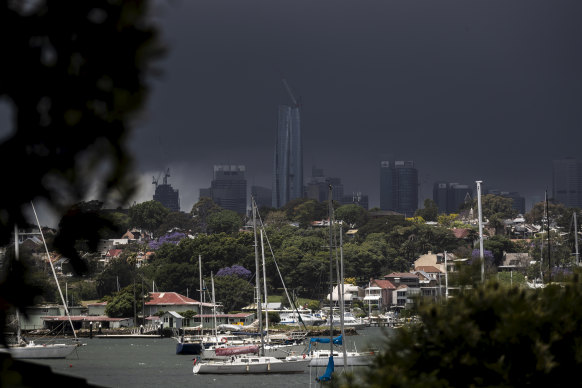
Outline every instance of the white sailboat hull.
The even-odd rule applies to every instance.
[[[40,345],[32,344],[34,345],[18,346],[14,346],[6,348],[1,348],[0,352],[9,353],[13,359],[54,359],[65,358],[73,352],[77,346],[73,344],[54,344]]]
[[[305,373],[309,363],[309,359],[287,360],[283,360],[272,357],[242,357],[229,361],[199,362],[194,365],[193,374],[275,374],[298,373]]]

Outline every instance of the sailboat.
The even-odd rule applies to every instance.
[[[258,355],[250,355],[246,354],[238,355],[232,355],[230,360],[200,362],[194,360],[193,374],[265,374],[304,373],[310,360],[295,356],[289,356],[284,359],[277,358],[272,356],[265,356],[265,347],[262,320],[262,312],[260,274],[256,224],[256,205],[253,197],[251,200],[252,206],[256,274],[257,313],[259,324],[258,329],[261,341]]]
[[[79,343],[66,343],[37,344],[32,341],[27,342],[23,340],[21,334],[19,313],[17,308],[16,313],[16,321],[17,329],[16,344],[0,348],[0,352],[6,353],[7,352],[15,359],[54,359],[65,358],[71,354],[79,345]],[[65,311],[69,319],[75,338],[75,342],[77,339],[76,333],[69,315],[68,309],[57,279],[55,270],[51,260],[41,227],[33,204],[31,203],[32,207],[39,229],[48,259],[52,270]],[[19,260],[18,226],[15,226],[15,259]]]
[[[339,318],[341,333],[338,337],[333,338],[333,322],[335,317],[333,313],[333,245],[333,222],[332,186],[330,184],[329,191],[329,227],[330,271],[329,275],[330,303],[329,307],[330,311],[329,316],[329,338],[314,337],[310,339],[309,347],[307,352],[307,356],[310,360],[309,367],[326,367],[324,374],[315,378],[319,382],[324,382],[332,379],[332,374],[336,366],[363,366],[372,364],[373,358],[368,354],[363,354],[356,351],[348,352],[345,347],[344,296],[343,250],[342,230],[340,222],[340,260],[338,262],[336,253],[336,268],[338,283],[338,300],[340,307],[340,313]],[[320,349],[312,350],[312,344],[318,343],[330,344],[329,350]],[[341,352],[333,348],[335,345],[341,346]]]

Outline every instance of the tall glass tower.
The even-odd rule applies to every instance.
[[[553,197],[556,202],[561,203],[568,207],[575,207],[582,208],[582,161],[572,158],[563,158],[565,159],[553,160]]]
[[[289,201],[303,196],[303,164],[299,105],[293,96],[285,81],[283,81],[293,102],[292,106],[284,105],[279,106],[278,116],[277,137],[277,141],[274,158],[274,172],[272,188],[272,205],[276,208],[283,206]]]
[[[418,208],[418,172],[414,165],[413,161],[380,161],[380,208],[383,210],[389,210],[401,213],[410,218]]]

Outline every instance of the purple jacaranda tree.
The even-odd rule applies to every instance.
[[[252,275],[251,271],[248,270],[242,266],[238,265],[234,265],[230,267],[226,267],[219,269],[215,276],[219,277],[224,276],[236,276],[242,279],[249,280]]]
[[[184,238],[187,236],[183,233],[177,232],[172,232],[158,238],[158,239],[150,241],[148,245],[149,245],[150,249],[156,250],[162,246],[163,244],[168,243],[176,245]]]
[[[494,262],[494,257],[492,251],[488,250],[484,250],[483,252],[483,256],[486,264],[492,265]],[[472,252],[471,259],[480,259],[480,250],[475,248]],[[472,260],[469,262],[472,263]]]

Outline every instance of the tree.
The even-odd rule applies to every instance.
[[[165,221],[170,212],[171,211],[157,201],[152,200],[131,206],[128,213],[130,220],[130,226],[138,228],[151,232],[156,231]]]
[[[453,387],[486,386],[490,387],[533,386],[566,386],[576,379],[580,362],[578,345],[582,340],[582,332],[577,329],[582,316],[582,311],[572,307],[582,303],[582,284],[579,277],[574,277],[563,287],[553,286],[538,290],[523,290],[513,287],[501,287],[498,283],[492,282],[455,297],[454,302],[441,305],[427,305],[419,309],[421,325],[411,327],[385,338],[383,349],[376,358],[372,367],[356,379],[349,379],[345,385],[353,387],[419,387],[423,386],[440,387]]]
[[[0,1],[0,37],[3,49],[10,54],[0,61],[0,98],[10,108],[12,119],[0,144],[0,161],[3,166],[13,166],[4,171],[5,182],[20,182],[9,190],[3,190],[0,208],[0,245],[4,246],[11,240],[14,225],[23,225],[32,200],[46,204],[62,219],[54,248],[70,259],[77,270],[84,271],[79,253],[75,246],[77,241],[97,241],[100,228],[108,223],[101,218],[67,210],[74,204],[93,196],[104,202],[122,204],[130,198],[134,190],[130,160],[132,156],[125,146],[132,121],[144,105],[147,94],[147,79],[151,72],[152,60],[161,53],[156,38],[157,32],[148,16],[148,1],[119,2],[103,1],[81,2],[65,0],[28,2]],[[24,308],[37,291],[16,277],[16,270],[0,283],[3,311],[13,306]],[[5,314],[0,314],[0,329],[3,333]],[[5,268],[15,267],[19,264],[4,262]]]
[[[202,233],[206,233],[207,229],[207,221],[208,217],[214,213],[218,212],[223,209],[215,203],[211,198],[207,197],[201,197],[197,203],[192,206],[191,214],[197,227]]]
[[[335,212],[335,219],[344,221],[351,227],[359,227],[363,225],[367,222],[368,216],[366,210],[362,207],[358,205],[354,204],[347,204],[339,207]]]
[[[235,211],[229,210],[220,210],[220,211],[213,213],[207,217],[207,231],[210,233],[219,233],[234,234],[238,232],[242,226],[242,222],[241,218]]]
[[[117,292],[108,302],[105,310],[106,316],[113,318],[122,318],[133,317],[142,311],[143,304],[149,300],[149,291],[140,283],[133,283]]]
[[[215,293],[215,298],[217,303],[222,303],[225,312],[238,311],[243,307],[252,303],[253,303],[254,287],[246,280],[234,275],[228,276],[214,277]],[[208,280],[206,284],[210,284]]]
[[[160,226],[155,230],[154,235],[155,237],[164,235],[170,231],[176,229],[186,233],[193,233],[197,231],[196,224],[191,214],[180,212],[170,212],[165,218]]]
[[[438,206],[434,200],[427,198],[424,202],[424,207],[423,209],[419,209],[415,212],[415,216],[419,216],[421,217],[426,221],[437,221],[438,211]]]

